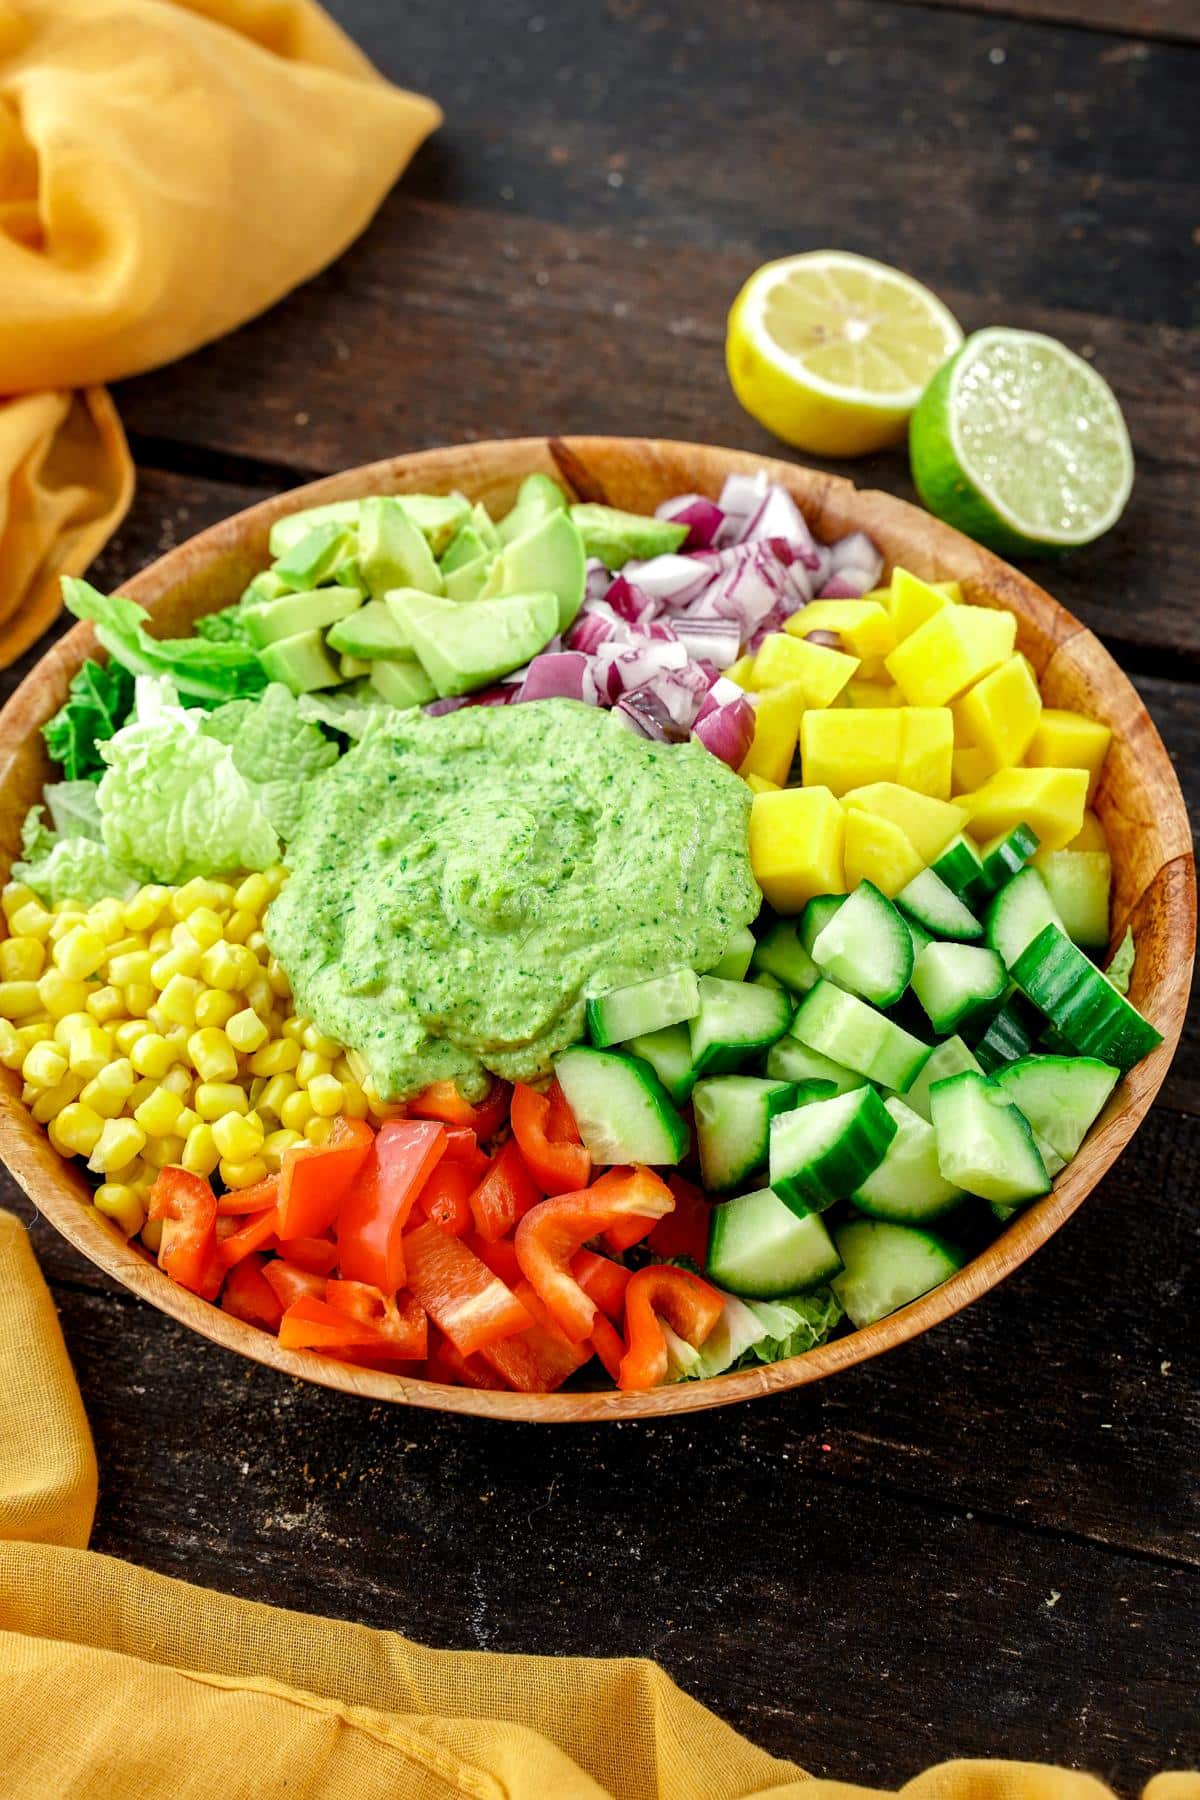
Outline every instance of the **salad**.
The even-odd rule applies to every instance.
[[[730,476],[719,496],[680,495],[648,517],[570,500],[548,476],[532,474],[500,520],[461,495],[376,496],[293,512],[271,529],[271,565],[187,638],[157,639],[135,602],[65,581],[67,606],[93,624],[106,660],[87,660],[43,735],[56,767],[0,899],[0,1058],[59,1153],[87,1164],[96,1208],[179,1283],[290,1347],[441,1382],[536,1392],[606,1380],[634,1391],[793,1356],[906,1305],[947,1279],[1070,1161],[1122,1075],[1162,1040],[1130,1002],[1131,934],[1109,960],[1111,863],[1094,800],[1109,743],[1106,726],[1044,704],[1009,612],[884,562],[863,533],[819,544],[790,495],[760,477]]]

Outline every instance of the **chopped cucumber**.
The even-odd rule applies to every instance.
[[[798,1083],[829,1082],[835,1094],[849,1092],[864,1085],[865,1076],[836,1063],[790,1035],[785,1035],[771,1047],[766,1060],[766,1074],[770,1077]]]
[[[697,1142],[703,1187],[712,1193],[729,1193],[744,1183],[767,1163],[770,1120],[796,1105],[796,1091],[793,1083],[741,1075],[725,1075],[697,1082],[693,1095]]]
[[[696,1079],[692,1058],[690,1030],[685,1022],[630,1039],[622,1047],[626,1053],[650,1064],[671,1097],[678,1105],[689,1100]]]
[[[958,834],[931,864],[932,871],[953,894],[968,907],[972,906],[978,896],[982,894],[982,862],[974,843],[963,834]]]
[[[929,1092],[933,1127],[936,1134],[939,1167],[945,1179],[1001,1208],[1003,1217],[1018,1203],[1042,1196],[1050,1190],[1050,1181],[1027,1121],[1001,1088],[981,1074],[966,1072],[934,1084]]]
[[[1061,922],[1069,937],[1083,949],[1102,952],[1108,945],[1112,861],[1106,851],[1075,851],[1069,850],[1040,853],[1037,863]]]
[[[951,1036],[933,1049],[912,1084],[903,1093],[904,1103],[927,1121],[931,1119],[929,1092],[934,1083],[966,1071],[981,1072],[981,1067],[977,1059],[959,1036]]]
[[[782,1200],[798,1215],[819,1212],[853,1193],[881,1161],[898,1128],[873,1088],[867,1086],[847,1094],[820,1101],[777,1116],[770,1124],[770,1185]]]
[[[1036,832],[1028,824],[1021,824],[985,846],[982,852],[981,884],[985,893],[993,894],[1023,869],[1037,851],[1040,840]]]
[[[932,869],[926,869],[911,880],[897,895],[896,905],[927,934],[938,939],[967,942],[977,940],[983,935],[982,926],[971,911]]]
[[[1160,1034],[1067,937],[1057,925],[1047,925],[1020,955],[1011,973],[1021,989],[1078,1055],[1095,1057],[1126,1072],[1163,1042]]]
[[[1029,1054],[1033,1045],[1033,1037],[1012,999],[995,1013],[989,1022],[986,1030],[975,1046],[975,1052],[978,1064],[985,1073],[990,1073]],[[1014,999],[1020,1001],[1018,994]]]
[[[847,895],[825,895],[815,897],[806,904],[799,918],[797,929],[800,943],[810,956],[817,938],[836,913],[845,903]]]
[[[1075,1156],[1119,1078],[1119,1070],[1093,1057],[1069,1058],[1031,1054],[997,1072],[996,1083],[1028,1120],[1031,1126],[1067,1163]]]
[[[953,1032],[965,1020],[1002,996],[1008,985],[1008,973],[1000,957],[992,950],[978,946],[955,943],[930,943],[916,960],[912,980],[913,991],[939,1035]]]
[[[812,946],[811,958],[823,975],[880,1007],[892,1004],[902,996],[913,973],[913,941],[898,910],[872,882],[863,880],[820,930]]]
[[[801,1003],[792,1025],[792,1035],[811,1048],[886,1088],[902,1093],[910,1086],[929,1053],[929,1047],[858,998],[822,980]]]
[[[927,945],[934,941],[930,934],[910,916],[902,913],[912,943],[914,963],[916,958]]]
[[[860,1186],[853,1197],[859,1211],[873,1217],[907,1223],[917,1223],[936,1218],[956,1208],[963,1198],[961,1190],[942,1176],[938,1160],[936,1136],[932,1124],[898,1098],[890,1098],[883,1105],[898,1128],[881,1162]]]
[[[769,974],[794,993],[801,994],[810,990],[820,977],[820,972],[800,940],[797,921],[793,919],[781,919],[772,924],[758,943],[752,956],[752,966],[756,973]]]
[[[760,986],[779,992],[784,990],[784,985],[775,975],[763,970],[751,974],[748,978],[752,984]]]
[[[592,1160],[601,1165],[633,1163],[677,1164],[688,1150],[689,1130],[650,1064],[621,1053],[584,1047],[568,1049],[555,1059],[555,1072]]]
[[[700,1002],[698,979],[692,968],[679,968],[657,977],[616,989],[586,1001],[586,1018],[588,1033],[593,1045],[604,1047],[690,1020],[699,1012]]]
[[[740,1294],[769,1300],[825,1283],[841,1268],[841,1262],[822,1219],[813,1212],[800,1217],[768,1187],[714,1207],[706,1272],[713,1281]]]
[[[1042,875],[1036,868],[1026,867],[1004,885],[989,903],[984,920],[986,943],[1001,956],[1009,970],[1030,941],[1048,924],[1062,922]]]
[[[733,982],[710,976],[699,977],[699,1011],[690,1024],[693,1064],[698,1074],[732,1071],[759,1051],[764,1050],[787,1031],[792,1017],[792,1002],[786,993],[750,983]]]
[[[834,1231],[834,1240],[845,1269],[830,1282],[835,1294],[855,1328],[862,1328],[898,1310],[943,1283],[961,1268],[964,1258],[956,1248],[930,1232],[880,1219],[852,1219]]]
[[[732,935],[720,960],[710,969],[704,972],[718,978],[741,982],[746,976],[756,948],[755,939],[750,927],[739,927]]]

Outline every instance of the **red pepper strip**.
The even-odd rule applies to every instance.
[[[616,1220],[603,1234],[605,1244],[615,1252],[620,1253],[645,1239],[654,1228],[660,1215],[647,1213]],[[623,1167],[614,1167],[598,1178],[592,1188],[603,1190],[610,1184],[620,1185],[628,1178],[629,1170]],[[646,1174],[657,1184],[659,1179],[647,1170]]]
[[[594,1319],[590,1344],[614,1383],[618,1381],[625,1346],[620,1334],[615,1327],[603,1313],[598,1313]]]
[[[587,1186],[591,1172],[591,1157],[579,1139],[574,1120],[560,1094],[557,1110],[551,1098],[519,1082],[513,1089],[511,1119],[514,1135],[528,1168],[545,1193],[551,1195],[577,1191]],[[556,1128],[564,1134],[556,1140],[554,1133]]]
[[[285,1309],[302,1297],[323,1299],[327,1284],[326,1280],[282,1259],[274,1259],[267,1262],[262,1271],[264,1277]]]
[[[265,1258],[253,1254],[240,1262],[230,1273],[225,1283],[221,1298],[221,1306],[223,1310],[249,1324],[271,1332],[276,1332],[283,1312],[280,1301],[262,1273]]]
[[[476,1132],[468,1126],[447,1125],[445,1129],[446,1135],[445,1162],[465,1166],[476,1181],[488,1168],[490,1159],[480,1146]]]
[[[488,1171],[470,1195],[470,1206],[479,1235],[490,1242],[507,1237],[520,1219],[543,1197],[543,1192],[527,1167],[516,1139],[509,1139],[497,1153]]]
[[[278,1336],[281,1346],[288,1349],[314,1349],[336,1351],[344,1348],[376,1346],[380,1336],[371,1325],[362,1322],[314,1297],[300,1297],[286,1309],[280,1323]]]
[[[274,1207],[278,1198],[279,1176],[273,1173],[250,1187],[226,1193],[219,1198],[217,1208],[218,1216],[239,1215],[259,1212]]]
[[[324,1146],[304,1142],[285,1151],[279,1181],[278,1207],[281,1237],[321,1236],[336,1220],[341,1202],[372,1147],[375,1135],[364,1121],[338,1117],[329,1140]]]
[[[403,1234],[415,1201],[445,1149],[445,1130],[440,1124],[421,1120],[398,1120],[385,1123],[376,1135],[373,1148],[343,1199],[336,1229],[342,1277],[367,1283],[393,1294],[405,1283]]]
[[[418,1204],[426,1218],[451,1235],[460,1237],[472,1229],[473,1217],[469,1197],[476,1183],[476,1176],[467,1164],[449,1160],[448,1151],[426,1181],[418,1197]]]
[[[280,1254],[295,1265],[314,1274],[328,1277],[337,1265],[339,1252],[336,1244],[329,1237],[300,1237],[280,1241]]]
[[[634,1213],[651,1222],[671,1211],[675,1201],[666,1185],[647,1169],[639,1167],[604,1177],[589,1189],[546,1199],[533,1208],[518,1225],[515,1241],[519,1265],[560,1327],[572,1341],[579,1342],[590,1335],[598,1304],[583,1291],[570,1266],[575,1253],[591,1238]]]
[[[618,1386],[624,1390],[651,1389],[665,1380],[668,1370],[668,1354],[659,1314],[692,1346],[699,1347],[710,1334],[722,1312],[725,1298],[707,1283],[683,1269],[654,1264],[635,1273],[626,1292],[626,1350],[619,1369]]]
[[[625,1293],[632,1272],[608,1258],[583,1248],[572,1258],[571,1271],[583,1290],[613,1322],[621,1322],[624,1310]]]
[[[591,1357],[591,1345],[574,1345],[558,1328],[528,1282],[521,1282],[515,1290],[517,1297],[535,1319],[530,1329],[501,1342],[484,1347],[480,1352],[481,1357],[502,1375],[510,1387],[521,1392],[553,1392]]]
[[[148,1217],[164,1222],[157,1259],[160,1267],[181,1286],[213,1299],[220,1287],[222,1268],[216,1260],[216,1199],[209,1182],[178,1167],[170,1165],[160,1171],[149,1195]]]
[[[675,1211],[656,1224],[646,1240],[647,1247],[666,1262],[686,1257],[703,1269],[707,1259],[713,1209],[699,1188],[682,1177],[672,1174],[667,1177],[667,1183],[676,1200]]]
[[[509,1239],[490,1242],[473,1233],[466,1239],[468,1247],[508,1286],[514,1289],[523,1278],[513,1242]]]
[[[465,1386],[494,1391],[506,1391],[507,1383],[479,1354],[464,1358],[445,1335],[435,1330],[431,1333],[430,1351],[425,1367],[425,1378],[431,1381],[454,1386]]]
[[[405,1245],[409,1285],[429,1315],[462,1354],[468,1357],[485,1346],[529,1328],[533,1321],[526,1309],[507,1287],[460,1239],[449,1236],[434,1224],[425,1224],[406,1234]]]
[[[217,1255],[221,1266],[227,1270],[252,1253],[272,1247],[277,1243],[278,1214],[277,1207],[258,1214],[220,1242],[217,1249]]]
[[[428,1330],[426,1313],[414,1296],[407,1294],[397,1299],[368,1284],[346,1280],[329,1280],[324,1298],[331,1307],[373,1327],[382,1339],[378,1354],[390,1360],[424,1360],[428,1351]]]
[[[496,1081],[482,1102],[474,1106],[462,1097],[453,1081],[439,1081],[431,1084],[407,1104],[408,1113],[413,1117],[437,1120],[448,1125],[466,1126],[474,1130],[480,1140],[490,1139],[500,1129],[508,1115],[510,1089],[506,1082]]]

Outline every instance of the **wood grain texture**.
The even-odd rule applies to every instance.
[[[19,1101],[15,1076],[0,1091],[0,1153],[23,1188],[75,1245],[134,1292],[212,1340],[278,1369],[362,1396],[490,1417],[553,1423],[654,1417],[720,1406],[806,1384],[880,1354],[958,1312],[1011,1273],[1069,1217],[1127,1144],[1163,1080],[1183,1024],[1195,938],[1195,876],[1186,814],[1174,771],[1137,693],[1087,630],[1041,589],[987,552],[902,502],[833,477],[728,451],[672,442],[598,437],[470,444],[353,469],[281,498],[264,501],[174,550],[126,585],[166,635],[183,631],[201,614],[228,603],[265,561],[270,524],[293,506],[373,492],[462,490],[497,513],[510,506],[522,478],[535,468],[556,475],[576,490],[629,510],[649,513],[662,498],[686,490],[716,495],[728,471],[761,469],[790,488],[818,536],[830,541],[857,527],[871,533],[887,559],[930,577],[961,579],[971,601],[1009,607],[1018,618],[1018,644],[1036,665],[1050,703],[1077,707],[1111,725],[1115,737],[1096,804],[1115,851],[1114,912],[1119,926],[1132,919],[1140,946],[1131,997],[1164,1035],[1162,1046],[1123,1081],[1087,1143],[1048,1197],[1023,1211],[1001,1236],[948,1282],[900,1312],[799,1358],[718,1378],[633,1395],[612,1392],[521,1395],[448,1388],[294,1352],[174,1285],[91,1208],[83,1174],[62,1162]],[[36,799],[47,768],[38,728],[61,703],[72,672],[95,645],[91,626],[79,625],[53,646],[0,714],[0,853],[14,854],[26,809]]]
[[[907,3],[940,6],[950,9],[983,12],[1001,19],[1017,19],[1056,25],[1080,26],[1095,30],[1116,33],[1131,39],[1160,38],[1181,43],[1200,42],[1200,16],[1193,0],[903,0]]]

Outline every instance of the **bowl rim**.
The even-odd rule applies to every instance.
[[[29,1198],[71,1244],[128,1290],[220,1346],[294,1377],[369,1399],[505,1420],[584,1423],[664,1416],[710,1409],[803,1386],[873,1358],[950,1318],[1013,1273],[1062,1226],[1121,1153],[1157,1095],[1179,1041],[1186,1011],[1196,930],[1195,867],[1186,810],[1173,765],[1134,687],[1090,630],[1027,577],[901,499],[778,459],[722,447],[649,438],[574,437],[503,439],[424,450],[356,466],[264,499],[217,523],[158,558],[117,590],[157,610],[178,576],[244,544],[248,533],[263,538],[275,517],[355,491],[395,492],[446,489],[464,459],[498,482],[539,467],[555,474],[582,498],[603,498],[589,472],[589,460],[615,454],[655,462],[707,460],[713,473],[761,471],[788,487],[808,515],[839,508],[877,538],[890,520],[911,521],[979,579],[985,594],[1050,634],[1052,656],[1087,663],[1139,722],[1138,752],[1158,790],[1168,845],[1177,845],[1148,880],[1142,896],[1159,886],[1170,950],[1156,993],[1155,1022],[1164,1035],[1162,1045],[1117,1086],[1122,1104],[1112,1103],[1048,1196],[1023,1210],[997,1238],[940,1287],[881,1320],[785,1361],[635,1394],[611,1390],[529,1395],[454,1387],[349,1365],[310,1353],[282,1350],[277,1340],[179,1287],[87,1204],[88,1187],[77,1167],[58,1155],[8,1079],[0,1085],[0,1156]],[[0,710],[0,809],[22,749],[48,715],[47,691],[64,683],[97,647],[92,626],[80,623],[50,646]]]

